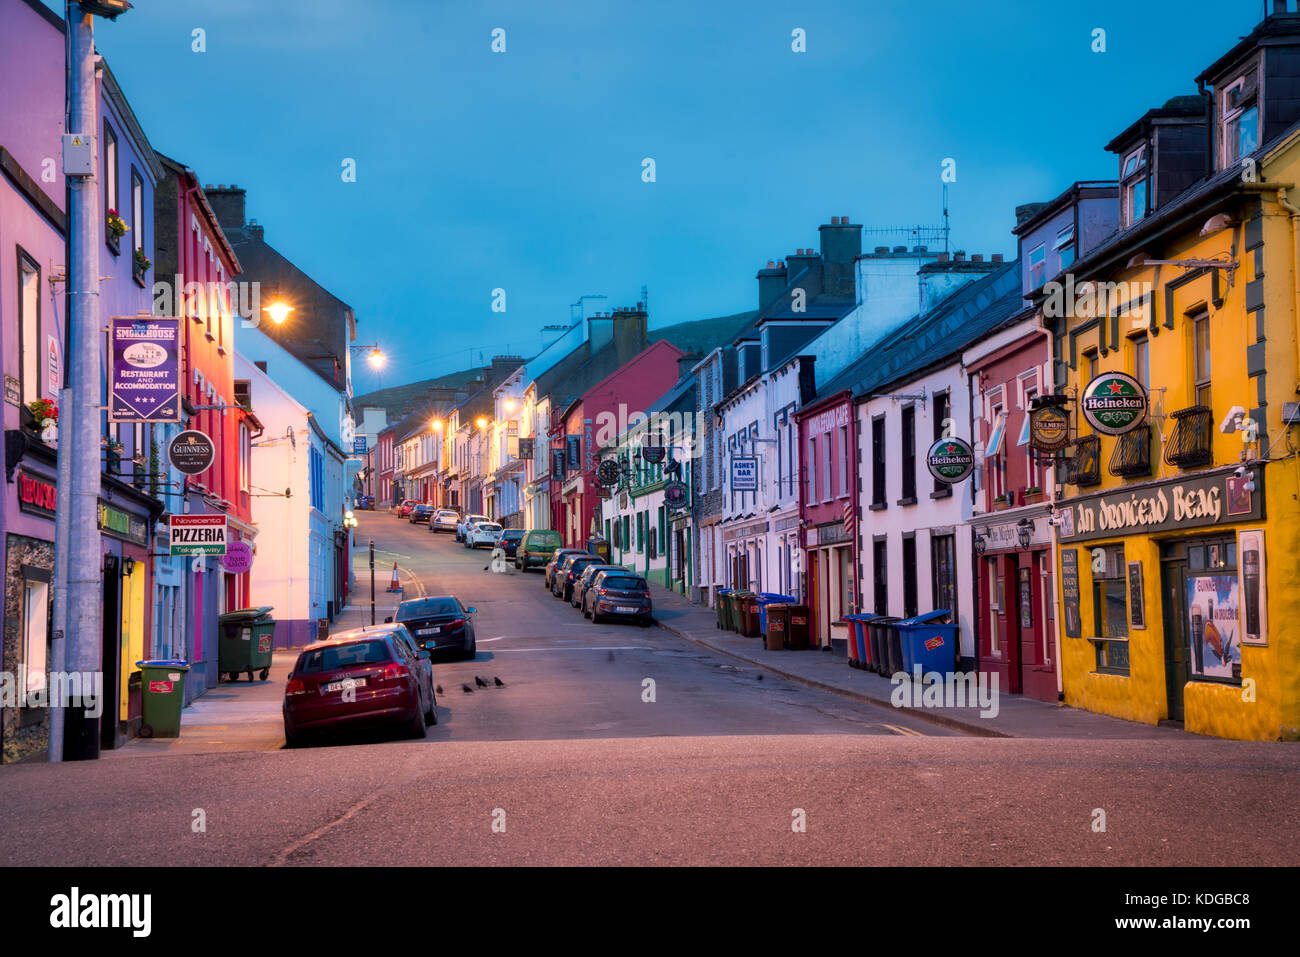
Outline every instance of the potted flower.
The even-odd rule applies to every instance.
[[[142,248],[138,248],[134,250],[134,275],[136,279],[142,282],[145,274],[152,266],[151,260],[147,256]]]
[[[1043,497],[1043,491],[1041,487],[1036,486],[1026,487],[1023,491],[1022,498],[1023,504],[1033,504],[1042,501]]]
[[[111,208],[107,211],[106,226],[108,233],[115,244],[123,236],[129,231],[129,227],[121,217],[116,209]]]
[[[27,414],[24,419],[30,418],[30,422],[23,422],[34,431],[40,429],[43,441],[50,442],[56,440],[59,411],[57,404],[47,399],[37,399],[27,404],[24,408]]]
[[[101,446],[106,450],[108,463],[110,472],[116,469],[120,462],[121,454],[124,447],[122,443],[116,439],[110,436],[101,436]]]
[[[995,511],[1001,511],[1008,507],[1009,497],[1005,493],[994,498],[993,505]]]

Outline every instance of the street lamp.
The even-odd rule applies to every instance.
[[[268,313],[273,321],[278,325],[284,324],[290,312],[294,311],[294,307],[289,305],[281,300],[276,300],[266,307],[264,307],[264,311]]]
[[[386,357],[376,345],[368,355],[368,361],[372,368],[378,369],[383,367],[386,361]]]
[[[444,425],[443,420],[435,418],[431,421],[430,426],[433,431],[438,432],[442,432]]]
[[[126,0],[79,0],[79,4],[84,12],[114,20],[121,14],[132,8],[132,4]]]
[[[1019,545],[1022,550],[1029,550],[1033,525],[1028,519],[1022,518],[1017,524],[1017,537]]]
[[[507,412],[514,410],[516,404],[514,398],[506,398],[503,403],[504,407]]]
[[[476,419],[476,425],[481,429],[486,428],[488,424],[488,418],[481,416]]]

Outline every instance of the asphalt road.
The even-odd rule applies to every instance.
[[[1200,739],[1096,741],[972,738],[758,673],[652,628],[592,624],[541,588],[541,575],[483,571],[489,557],[386,516],[362,514],[358,542],[375,535],[382,569],[397,560],[415,591],[456,594],[478,610],[479,657],[473,662],[438,662],[439,722],[422,741],[373,739],[288,752],[269,742],[246,750],[145,754],[137,759],[61,765],[27,764],[0,768],[0,864],[475,864],[1025,864],[1180,865],[1297,864],[1294,836],[1300,823],[1300,754],[1294,746]],[[477,675],[502,678],[507,687],[460,692]],[[642,701],[643,679],[655,679],[655,702]],[[254,692],[251,686],[223,686],[223,694]]]

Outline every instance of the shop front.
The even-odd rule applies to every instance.
[[[1300,613],[1300,594],[1294,587],[1295,530],[1269,523],[1265,507],[1267,466],[1256,462],[1247,470],[1225,468],[1071,500],[1057,510],[1065,698],[1069,705],[1151,724],[1166,719],[1183,723],[1187,731],[1239,739],[1272,740],[1297,736],[1296,687],[1300,677],[1300,654],[1278,626]]]
[[[723,538],[728,564],[728,584],[734,589],[750,590],[755,592],[767,590],[764,566],[766,539],[770,526],[768,520],[724,523],[723,528]]]
[[[978,567],[979,671],[997,675],[999,689],[1053,703],[1059,701],[1057,635],[1053,582],[1052,537],[1046,506],[1036,506],[984,517],[985,521],[972,526]]]
[[[852,533],[847,529],[843,520],[808,527],[805,532],[805,544],[807,571],[807,594],[812,620],[810,634],[815,647],[829,646],[847,652],[849,632],[844,616],[856,611],[857,581],[854,570]]]

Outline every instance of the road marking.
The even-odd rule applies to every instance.
[[[607,646],[585,647],[565,647],[545,646],[543,647],[521,648],[507,648],[502,651],[517,652],[577,651],[606,651],[629,650],[655,650],[648,646]]]
[[[927,736],[923,733],[912,729],[896,726],[889,724],[883,724],[881,725],[900,735],[911,736]]]

